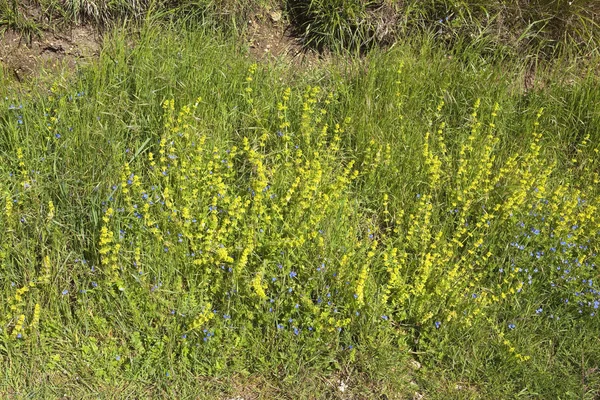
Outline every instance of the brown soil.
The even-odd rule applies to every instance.
[[[288,63],[300,66],[310,67],[318,60],[319,56],[314,52],[304,49],[299,39],[293,36],[290,30],[290,25],[286,22],[282,11],[278,9],[270,9],[253,15],[248,21],[246,37],[250,52],[252,56],[259,60],[269,60],[278,59]]]
[[[90,60],[98,56],[101,46],[101,38],[97,29],[92,26],[77,26],[66,32],[55,32],[45,31],[38,37],[33,37],[30,42],[17,32],[9,31],[0,34],[0,66],[4,68],[8,76],[12,76],[17,81],[22,82],[38,75],[42,69],[53,71],[59,68],[66,68],[72,70],[79,64]],[[293,37],[287,29],[282,12],[278,10],[262,11],[254,15],[249,19],[245,35],[251,56],[261,61],[277,59],[299,66],[312,66],[318,60],[319,56],[313,52],[306,52],[297,38]]]
[[[50,32],[43,32],[40,37],[33,37],[31,42],[27,43],[22,36],[17,33],[9,31],[0,36],[0,65],[19,82],[32,77],[43,68],[50,69],[64,67],[75,69],[76,65],[98,55],[100,47],[99,37],[93,28],[84,26],[74,28],[67,32],[56,33]]]

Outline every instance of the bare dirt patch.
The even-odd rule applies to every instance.
[[[78,64],[83,63],[99,54],[100,44],[100,39],[95,29],[85,26],[77,26],[68,31],[58,33],[46,31],[38,37],[33,37],[29,43],[19,34],[9,31],[0,36],[0,65],[19,82],[34,76],[40,69],[51,69],[65,66],[73,70]]]
[[[282,10],[276,9],[265,10],[252,16],[248,21],[246,37],[250,52],[252,56],[260,60],[279,59],[298,66],[311,66],[318,60],[319,56],[316,52],[306,50],[299,39],[292,34],[289,23],[285,20],[285,16]]]

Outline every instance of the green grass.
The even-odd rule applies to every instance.
[[[595,398],[600,390],[597,302],[598,200],[600,97],[596,75],[562,68],[537,72],[545,88],[525,93],[521,86],[526,71],[520,61],[483,58],[471,48],[451,58],[431,40],[406,42],[385,53],[373,52],[366,59],[300,71],[283,63],[254,65],[232,41],[200,28],[149,24],[137,33],[115,31],[107,36],[99,61],[70,75],[41,78],[27,90],[0,89],[0,287],[0,360],[3,372],[0,391],[6,397],[74,397],[208,398],[253,395],[269,398],[406,398],[419,391],[431,398]],[[337,390],[339,378],[349,383],[345,393]]]
[[[313,0],[288,0],[287,5],[292,25],[308,47],[341,51],[363,51],[378,45],[387,46],[423,33],[434,34],[439,41],[444,42],[450,47],[465,43],[494,52],[525,53],[550,59],[567,51],[586,57],[598,48],[598,24],[600,20],[600,9],[595,2],[583,1],[541,0],[534,1],[506,0],[493,2],[477,0],[459,1],[454,0],[404,1],[389,0],[377,1],[339,0],[332,1]]]
[[[27,41],[31,41],[32,37],[39,35],[41,31],[40,26],[33,19],[26,17],[20,9],[19,10],[18,2],[14,0],[0,0],[0,33],[4,34],[7,29],[13,30],[21,33]]]
[[[105,31],[129,21],[141,22],[150,16],[166,20],[210,21],[216,26],[240,33],[247,29],[249,19],[272,10],[283,10],[283,23],[286,29],[302,41],[305,47],[323,51],[364,53],[375,47],[389,47],[395,44],[424,34],[433,35],[450,48],[457,45],[467,45],[492,54],[500,52],[514,56],[524,54],[538,58],[551,59],[567,54],[585,59],[597,55],[600,14],[600,7],[597,2],[584,0],[537,0],[533,1],[505,0],[494,2],[478,0],[413,0],[409,1],[387,0],[262,0],[258,1],[240,0],[34,0],[23,2],[12,0],[0,0],[0,29],[11,29],[25,34],[29,39],[45,30],[64,30],[79,24],[91,24]]]
[[[251,1],[247,0],[86,0],[33,0],[21,2],[14,0],[0,0],[0,29],[9,29],[23,34],[30,38],[34,35],[39,35],[44,31],[65,31],[77,25],[88,25],[96,27],[101,31],[106,31],[130,22],[142,23],[149,18],[167,20],[193,21],[200,24],[209,21],[223,29],[241,32],[250,14],[274,6],[270,0]]]

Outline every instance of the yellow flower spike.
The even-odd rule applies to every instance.
[[[199,330],[203,328],[210,320],[214,318],[214,314],[212,311],[212,307],[211,303],[205,302],[202,308],[202,311],[198,314],[189,327],[190,330]]]
[[[53,202],[51,201],[49,201],[48,205],[48,209],[47,220],[48,222],[52,220],[54,218],[55,214],[55,207]]]
[[[47,254],[43,259],[43,273],[41,277],[41,283],[46,284],[46,285],[50,283],[51,275],[51,265],[50,258]]]
[[[17,318],[17,320],[13,329],[10,335],[14,338],[12,339],[23,338],[24,336],[24,330],[25,316],[26,315],[22,314]]]
[[[364,304],[364,289],[368,275],[369,271],[368,265],[364,265],[362,269],[357,282],[355,292],[355,297],[359,306],[365,305]]]
[[[32,320],[30,324],[29,325],[29,330],[31,334],[36,329],[39,324],[41,309],[39,303],[36,303],[34,309]]]
[[[263,284],[262,280],[263,278],[263,273],[264,272],[260,271],[255,274],[255,276],[253,280],[252,279],[251,285],[255,293],[261,300],[265,300],[267,297],[265,290],[266,284]]]
[[[13,200],[11,194],[7,191],[4,197],[4,214],[6,223],[6,227],[7,229],[11,227],[12,223],[13,211]]]

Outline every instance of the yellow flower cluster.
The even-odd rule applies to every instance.
[[[24,311],[26,307],[27,303],[25,296],[37,287],[35,281],[30,281],[28,284],[21,287],[16,290],[14,296],[8,299],[9,309],[8,321],[9,320],[15,321],[11,333],[11,337],[15,339],[25,339],[30,332],[31,334],[38,325],[40,314],[40,309],[39,304],[35,304],[32,320],[28,327],[25,323],[26,319]],[[3,321],[3,325],[7,325],[7,321]]]
[[[109,227],[110,221],[114,214],[113,207],[108,207],[102,219],[103,223],[100,234],[99,243],[99,252],[101,259],[101,263],[104,268],[105,275],[109,283],[115,283],[119,281],[119,274],[118,255],[122,244],[116,242],[114,239],[114,235],[112,231]]]
[[[207,302],[202,305],[202,311],[198,314],[189,327],[190,330],[198,330],[205,326],[210,320],[214,318],[214,314],[212,311],[212,304]]]

